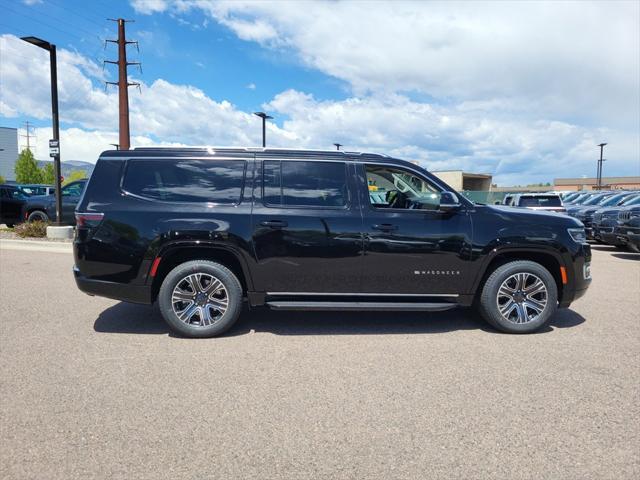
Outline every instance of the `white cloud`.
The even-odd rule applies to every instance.
[[[255,90],[256,88],[256,87],[255,83],[250,83],[246,85],[246,88],[250,90]]]
[[[499,101],[511,108],[526,106],[529,112],[565,120],[578,118],[623,127],[630,124],[639,129],[637,106],[640,102],[638,85],[640,74],[640,3],[619,1],[569,2],[333,2],[216,1],[182,0],[163,4],[163,10],[174,12],[199,11],[228,27],[241,39],[257,42],[267,47],[289,49],[304,63],[352,85],[354,93],[418,91],[435,97],[463,101]],[[141,14],[149,10],[138,0],[132,3]]]
[[[500,184],[546,181],[562,176],[593,175],[597,144],[603,139],[609,142],[605,173],[639,174],[640,143],[637,132],[592,127],[542,116],[525,115],[507,100],[476,100],[429,103],[413,99],[403,94],[383,92],[352,96],[340,101],[319,101],[310,93],[288,90],[279,94],[262,106],[280,121],[268,124],[268,144],[281,147],[332,148],[334,142],[343,143],[347,150],[376,151],[412,160],[418,160],[431,169],[460,169],[494,174]],[[241,111],[228,101],[212,99],[200,89],[187,85],[177,85],[158,78],[150,84],[143,84],[142,95],[133,89],[130,93],[132,145],[260,145],[260,120],[250,112]],[[64,127],[61,132],[62,159],[95,161],[99,153],[117,142],[117,96],[115,92],[104,93],[100,83],[102,73],[96,64],[81,55],[59,50],[60,109]],[[0,38],[3,59],[0,65],[0,115],[6,119],[22,116],[48,119],[50,114],[47,58],[39,58],[40,52],[9,34]],[[38,131],[38,158],[46,158],[49,130]]]
[[[32,6],[38,4],[42,4],[43,2],[43,0],[22,0],[22,3],[28,6]]]

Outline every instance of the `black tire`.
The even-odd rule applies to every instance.
[[[161,314],[172,330],[187,337],[202,338],[217,336],[228,330],[236,321],[241,311],[242,305],[242,288],[238,279],[229,269],[222,265],[211,261],[203,260],[192,260],[179,265],[169,272],[162,283],[158,297]],[[204,286],[201,296],[202,306],[191,299],[177,303],[179,313],[183,312],[183,319],[191,313],[191,318],[187,320],[181,319],[174,309],[172,299],[177,287],[179,295],[191,294],[191,284],[186,277],[193,274],[199,275],[198,286],[193,292]],[[224,295],[219,298],[209,297],[206,291],[208,277],[218,280],[224,288]],[[216,301],[220,303],[226,298],[227,308],[221,315],[219,310],[211,309],[204,302]],[[217,316],[212,321],[207,313],[207,319],[201,318],[204,310]],[[182,310],[189,302],[193,302],[190,307]],[[205,326],[209,321],[213,322]],[[193,308],[194,312],[189,309]]]
[[[12,229],[13,227],[14,229],[15,224],[13,223],[7,223],[6,225],[7,227]]]
[[[507,263],[497,268],[487,279],[483,287],[479,302],[480,312],[484,319],[498,330],[508,333],[531,333],[539,330],[545,326],[557,310],[558,294],[556,281],[549,271],[541,265],[532,261],[519,260]],[[522,290],[531,289],[535,281],[540,280],[547,291],[523,297],[518,288],[514,289],[515,298],[525,301],[508,303],[508,296],[498,296],[498,292],[505,281],[515,282],[515,284],[507,283],[507,287],[511,288],[517,284],[518,280],[511,277],[517,274],[525,274],[525,284]],[[499,301],[506,299],[502,305],[506,307],[512,305],[512,310],[507,315],[508,319],[500,312]],[[538,309],[543,297],[547,302],[538,314],[531,308],[535,305]],[[525,319],[525,323],[515,323],[519,319]],[[530,315],[530,311],[536,313]],[[531,321],[526,321],[531,317]]]
[[[49,218],[45,211],[39,210],[33,210],[29,215],[27,219],[28,222],[39,221],[45,222],[49,222]]]

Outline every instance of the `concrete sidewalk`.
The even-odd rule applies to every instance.
[[[72,253],[72,241],[58,241],[15,239],[0,239],[0,250],[17,250],[42,252],[65,253]]]

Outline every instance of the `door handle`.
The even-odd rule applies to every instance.
[[[269,221],[264,221],[260,222],[260,225],[265,227],[274,228],[283,228],[288,226],[288,224],[286,221],[276,220],[271,220]]]
[[[389,232],[387,231],[393,231],[398,229],[398,225],[386,224],[373,224],[373,229]]]

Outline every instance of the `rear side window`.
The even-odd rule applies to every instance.
[[[301,206],[339,208],[347,205],[346,163],[340,162],[302,161],[278,161],[264,160],[263,165],[263,197],[265,205],[278,206]]]
[[[161,160],[132,159],[128,163],[123,184],[123,189],[130,193],[140,196],[157,200],[172,202],[205,202],[227,204],[236,204],[240,202],[244,179],[246,162],[235,160],[193,160],[189,159]]]
[[[520,199],[519,206],[524,207],[557,207],[562,206],[561,200],[558,196],[552,195],[554,196],[550,196],[522,197]]]

